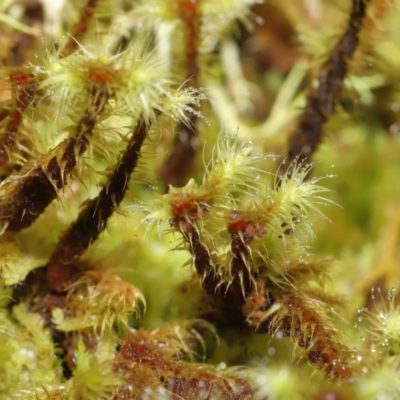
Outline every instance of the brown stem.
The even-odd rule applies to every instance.
[[[3,199],[0,203],[0,225],[7,226],[7,231],[19,231],[29,226],[43,213],[46,208],[57,196],[57,191],[64,187],[68,177],[77,163],[77,158],[81,157],[87,148],[88,142],[98,118],[103,111],[109,96],[108,91],[102,86],[96,86],[91,91],[91,101],[78,125],[74,136],[65,140],[47,154],[31,160],[18,172],[12,175],[0,185],[0,192]]]
[[[9,155],[10,151],[14,145],[16,136],[22,121],[23,114],[30,103],[36,88],[34,81],[33,83],[34,74],[27,74],[17,73],[12,75],[10,79],[12,86],[16,88],[16,103],[9,115],[9,119],[5,131],[5,133],[0,142],[0,167],[9,161]]]
[[[115,169],[102,189],[97,197],[85,203],[84,207],[79,214],[77,219],[60,239],[50,259],[47,271],[47,279],[50,287],[57,291],[63,291],[75,274],[76,270],[74,265],[80,257],[99,236],[101,232],[105,229],[108,220],[123,199],[128,186],[128,181],[138,162],[142,145],[147,133],[148,127],[142,119],[137,125],[130,141]]]
[[[282,168],[287,168],[296,157],[300,157],[305,160],[309,159],[318,146],[322,139],[322,133],[323,126],[334,110],[334,106],[341,92],[345,76],[347,72],[347,65],[348,61],[353,55],[359,40],[358,36],[369,0],[352,0],[352,9],[349,20],[347,29],[335,46],[329,58],[322,67],[322,71],[318,79],[316,87],[309,90],[306,101],[306,105],[303,116],[301,120],[299,128],[291,138],[289,144],[288,156],[289,162],[282,165]]]
[[[180,17],[186,25],[187,32],[186,33],[187,40],[186,49],[187,77],[191,82],[190,86],[198,88],[198,75],[199,75],[197,59],[199,42],[200,25],[199,0],[181,0],[180,9]]]
[[[71,29],[71,34],[69,40],[63,50],[61,54],[65,57],[71,54],[78,49],[78,45],[82,40],[86,33],[89,27],[90,22],[92,18],[98,3],[98,0],[87,0],[86,5],[81,9],[78,23]]]
[[[203,242],[199,231],[196,226],[196,222],[203,214],[206,210],[199,205],[195,205],[192,210],[188,210],[184,213],[177,213],[170,221],[171,227],[178,230],[182,234],[184,239],[189,246],[189,250],[193,257],[196,271],[203,283],[203,287],[208,294],[213,295],[217,284],[212,262],[211,255],[205,244]]]
[[[210,297],[226,320],[232,325],[245,326],[245,317],[241,311],[245,302],[245,298],[251,290],[253,284],[249,270],[244,259],[251,256],[247,246],[252,242],[255,236],[260,236],[265,233],[265,229],[256,222],[250,221],[231,222],[228,226],[228,230],[231,236],[231,252],[233,257],[230,268],[230,277],[229,282],[224,282],[218,272],[218,267],[214,268],[211,252],[202,238],[196,223],[203,215],[207,210],[205,206],[202,207],[196,204],[191,210],[185,210],[185,213],[178,213],[171,219],[170,223],[173,228],[179,230],[188,246],[194,260],[194,264],[197,274],[201,280],[203,289]]]
[[[237,210],[231,212],[230,219],[228,223],[228,231],[231,237],[231,253],[233,257],[230,270],[230,274],[234,277],[240,277],[244,298],[250,290],[252,286],[250,268],[249,262],[251,261],[251,256],[250,245],[253,241],[255,237],[262,237],[266,232],[264,224],[256,219],[250,217],[244,212]]]
[[[161,167],[160,176],[161,180],[167,185],[171,185],[177,187],[184,185],[193,167],[193,164],[196,152],[196,125],[197,117],[194,115],[190,115],[190,125],[180,123],[177,128],[177,135],[174,141],[173,149],[170,155]]]
[[[251,273],[251,256],[250,245],[253,241],[255,237],[260,237],[264,235],[266,231],[262,224],[257,221],[247,219],[244,212],[236,211],[232,211],[228,225],[228,230],[231,240],[230,252],[232,256],[230,268],[230,273],[229,282],[225,282],[219,286],[217,290],[214,288],[214,296],[218,296],[219,309],[227,321],[232,325],[241,326],[245,326],[245,316],[242,309],[245,305],[246,299],[252,291],[254,284],[253,280],[257,277],[257,273]]]
[[[199,229],[197,225],[198,221],[202,219],[208,210],[208,204],[200,205],[196,203],[191,207],[183,207],[184,212],[180,212],[180,209],[177,210],[174,216],[170,221],[171,227],[179,231],[182,235],[186,243],[193,258],[195,270],[200,280],[203,289],[221,312],[225,315],[224,308],[226,289],[226,285],[221,285],[221,279],[216,270],[214,264],[210,250],[202,237]],[[244,299],[242,298],[239,285],[239,299]],[[238,316],[235,312],[232,317]]]
[[[197,116],[192,113],[189,117],[190,124],[179,124],[173,150],[169,157],[165,162],[160,172],[160,177],[167,185],[182,186],[187,178],[194,160],[196,149]],[[199,0],[181,0],[180,7],[180,17],[186,26],[186,36],[187,40],[186,49],[187,81],[189,86],[193,88],[199,88],[199,82],[198,53],[200,27]]]

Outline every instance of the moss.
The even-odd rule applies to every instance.
[[[396,288],[400,237],[399,130],[398,39],[396,22],[400,16],[400,2],[379,0],[301,1],[296,2],[241,0],[117,0],[80,0],[69,2],[5,0],[0,7],[0,133],[0,397],[6,399],[367,399],[398,399],[400,299]]]

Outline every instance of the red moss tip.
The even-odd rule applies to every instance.
[[[10,80],[12,85],[18,87],[23,87],[29,84],[31,84],[34,77],[34,74],[30,73],[27,74],[23,73],[16,73],[12,75],[11,74]]]
[[[254,220],[241,216],[239,212],[236,211],[231,214],[231,221],[229,222],[227,227],[230,234],[233,235],[240,233],[242,234],[242,240],[244,244],[248,244],[256,237],[262,237],[266,233],[266,229],[260,221]]]
[[[183,195],[178,199],[179,200],[171,205],[173,214],[176,215],[187,213],[189,211],[191,211],[195,208],[196,204],[196,200],[192,197],[187,197]]]
[[[111,81],[111,80],[115,75],[115,73],[110,66],[104,66],[104,68],[98,69],[90,68],[89,71],[90,81],[96,85],[105,85]]]

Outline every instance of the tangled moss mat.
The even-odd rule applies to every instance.
[[[4,0],[0,6],[0,399],[195,399],[394,400],[400,397],[400,316],[398,282],[400,229],[399,36],[400,1],[396,0],[299,0],[289,2],[245,0],[174,0],[88,1]]]

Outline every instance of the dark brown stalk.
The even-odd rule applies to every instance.
[[[88,145],[88,139],[92,134],[98,118],[102,113],[109,97],[107,89],[102,86],[95,86],[91,91],[90,103],[87,108],[77,127],[74,137],[68,138],[47,154],[31,160],[18,172],[13,174],[2,183],[0,190],[3,198],[0,203],[0,226],[7,226],[6,231],[19,231],[29,226],[43,213],[46,208],[57,196],[57,192],[65,186],[68,177],[76,165],[79,157],[83,155]]]
[[[177,134],[174,143],[172,152],[161,167],[160,176],[161,180],[167,185],[171,185],[175,187],[183,186],[192,169],[196,151],[196,125],[197,117],[193,115],[190,118],[190,125],[180,123],[177,128]]]
[[[197,274],[201,280],[203,289],[211,298],[227,321],[232,325],[245,326],[245,318],[242,312],[242,308],[245,303],[245,298],[251,290],[253,284],[248,267],[246,265],[246,259],[250,259],[250,253],[248,247],[253,240],[255,236],[262,236],[265,232],[264,228],[260,226],[257,222],[240,220],[241,221],[231,221],[228,226],[228,230],[231,236],[231,253],[233,257],[230,268],[230,272],[231,276],[228,282],[222,282],[222,280],[213,264],[211,253],[202,239],[199,230],[196,225],[196,221],[200,219],[207,210],[196,204],[191,211],[186,209],[184,213],[177,213],[170,221],[172,227],[180,231],[184,238],[194,259],[194,264]]]
[[[251,259],[250,245],[253,241],[255,237],[262,237],[266,232],[266,230],[261,222],[246,217],[246,213],[236,210],[231,213],[228,225],[228,231],[231,237],[231,253],[233,257],[231,265],[231,273],[232,277],[239,277],[242,282],[244,297],[252,287],[250,272],[250,267],[248,263]]]
[[[62,52],[62,56],[66,57],[74,52],[78,49],[78,45],[83,39],[88,30],[89,26],[94,14],[96,8],[98,4],[98,0],[87,0],[86,4],[81,10],[79,20],[77,24],[71,29],[71,34],[69,40],[65,46]]]
[[[225,296],[226,286],[222,287],[220,278],[215,269],[210,249],[206,245],[197,226],[197,222],[203,218],[208,209],[208,205],[201,205],[197,204],[191,205],[185,204],[177,208],[173,207],[174,215],[170,222],[171,227],[181,233],[193,258],[196,273],[201,282],[202,288],[216,305],[223,312],[221,308]],[[239,288],[239,299],[242,299]]]
[[[9,162],[9,155],[14,145],[17,134],[22,121],[23,114],[31,102],[36,86],[34,82],[34,74],[29,74],[17,73],[12,75],[10,79],[12,87],[15,88],[16,103],[10,113],[7,125],[5,129],[5,132],[0,142],[0,167],[8,162]]]
[[[316,87],[310,88],[307,96],[305,109],[298,129],[291,138],[289,142],[288,158],[288,162],[282,165],[282,168],[286,170],[293,160],[298,157],[308,161],[322,140],[323,126],[333,112],[335,104],[340,95],[343,86],[343,82],[347,72],[347,64],[349,60],[353,55],[356,49],[359,39],[358,37],[366,11],[367,4],[370,0],[352,0],[352,10],[350,15],[347,29],[333,49],[329,58],[322,67],[322,71],[318,79]]]
[[[199,86],[198,77],[199,73],[197,60],[198,54],[200,27],[200,23],[199,0],[185,0],[181,2],[180,13],[180,17],[185,24],[187,29],[186,35],[187,39],[186,52],[187,77],[190,81],[190,86],[196,88]]]
[[[178,210],[170,221],[171,227],[177,230],[182,234],[185,241],[189,245],[189,250],[193,257],[196,271],[199,277],[203,282],[203,287],[207,293],[212,294],[215,292],[215,288],[217,284],[215,276],[210,252],[202,241],[200,233],[195,223],[202,217],[206,209],[197,204],[191,209],[186,209],[182,213]]]
[[[161,178],[167,185],[180,186],[184,184],[192,166],[196,152],[196,135],[197,117],[194,113],[189,116],[189,123],[180,123],[177,129],[177,135],[175,139],[173,151],[162,167],[160,173]],[[189,86],[193,88],[199,88],[198,53],[200,27],[199,0],[182,0],[180,6],[180,17],[186,26],[186,36],[187,40],[186,49],[187,81]]]
[[[137,125],[130,141],[115,169],[102,189],[97,197],[85,203],[77,219],[60,239],[50,259],[47,271],[47,279],[50,287],[57,291],[63,291],[73,277],[76,271],[74,266],[81,256],[98,237],[106,227],[108,220],[119,205],[123,199],[128,186],[128,181],[138,162],[143,142],[147,135],[148,127],[142,119]],[[67,273],[70,269],[71,274]]]
[[[242,311],[244,305],[247,297],[251,292],[254,284],[253,280],[256,276],[252,276],[249,263],[251,262],[251,258],[250,245],[253,241],[255,237],[261,237],[266,233],[265,228],[257,221],[247,220],[244,214],[239,211],[233,211],[228,226],[228,230],[231,240],[230,250],[232,257],[230,268],[230,273],[229,284],[225,283],[219,287],[217,291],[214,289],[215,294],[219,296],[219,307],[226,320],[231,324],[241,326],[245,326],[245,317]]]

